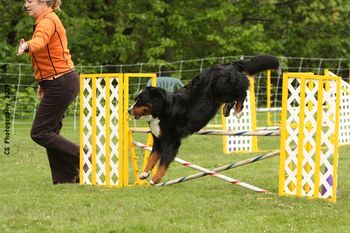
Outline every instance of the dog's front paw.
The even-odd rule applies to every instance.
[[[157,184],[152,180],[148,182],[150,183],[149,184],[153,186]]]
[[[147,172],[142,172],[139,176],[139,178],[143,180],[149,177],[149,176],[151,172],[151,171]]]
[[[153,178],[153,179],[149,181],[149,184],[155,186],[153,185],[158,185],[156,184],[160,183],[161,179]]]

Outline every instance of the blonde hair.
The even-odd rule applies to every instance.
[[[47,6],[51,7],[53,10],[59,9],[61,4],[61,0],[41,0],[42,2],[46,2]]]

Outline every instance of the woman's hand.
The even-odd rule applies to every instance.
[[[28,45],[24,39],[21,39],[19,45],[17,56],[20,56],[29,48]]]
[[[43,98],[45,93],[44,91],[45,90],[41,88],[39,84],[37,91],[37,95],[41,100]]]

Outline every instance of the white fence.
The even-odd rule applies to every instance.
[[[11,128],[13,132],[19,128],[26,128],[30,126],[39,102],[36,96],[37,83],[34,81],[33,72],[30,64],[10,63],[0,63],[0,90],[9,89],[9,98],[5,101],[1,101],[0,108],[5,109],[5,102],[9,104],[11,111]],[[157,73],[158,76],[169,76],[176,77],[182,80],[185,84],[205,68],[217,63],[228,63],[233,60],[244,58],[248,58],[250,56],[229,56],[225,57],[218,57],[186,60],[164,63],[149,63],[127,64],[114,65],[76,66],[78,73],[99,73],[126,72],[135,73],[140,72]],[[279,57],[283,71],[294,72],[312,72],[316,74],[322,74],[324,69],[328,69],[337,75],[342,76],[345,81],[349,82],[349,68],[350,58],[313,58],[291,57]],[[267,88],[266,79],[266,72],[255,76],[255,90],[257,107],[262,108],[266,107],[266,92]],[[282,80],[278,73],[273,72],[271,78],[271,108],[277,108],[281,107],[281,92]],[[78,98],[70,107],[66,114],[65,123],[65,127],[70,127],[78,130],[79,104]],[[273,118],[279,118],[279,112],[273,113]],[[1,99],[5,100],[5,92],[1,91]],[[0,121],[4,121],[5,115],[1,113]],[[214,120],[219,124],[220,118]],[[0,124],[0,128],[4,128],[4,124]]]

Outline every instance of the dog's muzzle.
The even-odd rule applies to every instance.
[[[129,109],[128,107],[128,113],[136,119],[136,120],[142,117],[142,115],[140,114],[135,114],[134,108],[132,105]]]

